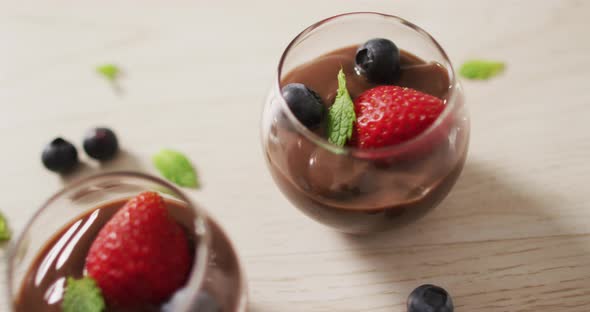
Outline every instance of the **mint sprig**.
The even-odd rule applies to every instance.
[[[196,172],[189,159],[183,154],[177,151],[168,149],[164,149],[153,156],[153,162],[155,166],[165,178],[180,186],[194,188],[198,188],[199,186],[198,180]]]
[[[328,115],[328,136],[329,142],[339,146],[344,146],[348,140],[352,137],[353,125],[356,119],[354,104],[346,87],[346,76],[341,68],[338,74],[338,88],[336,97],[333,105],[330,107]]]
[[[104,77],[111,82],[115,82],[115,81],[119,76],[121,71],[119,67],[113,64],[103,64],[105,65],[101,65],[96,68],[97,73],[98,73]]]
[[[103,312],[106,307],[105,302],[100,289],[94,280],[90,277],[86,277],[79,279],[75,279],[71,277],[68,277],[67,284],[62,304],[62,312]]]
[[[496,61],[484,60],[471,60],[466,62],[461,66],[460,70],[460,74],[465,78],[469,79],[482,80],[486,80],[491,78],[499,74],[504,71],[505,67],[505,63]]]
[[[8,223],[6,219],[3,214],[0,213],[0,243],[3,242],[7,241],[11,239],[11,231],[8,225]]]

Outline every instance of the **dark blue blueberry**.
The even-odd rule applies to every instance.
[[[357,51],[355,59],[357,70],[371,82],[377,84],[391,84],[396,80],[399,74],[400,66],[400,52],[396,45],[390,40],[379,38],[372,39],[363,44]]]
[[[46,168],[54,172],[63,173],[70,171],[78,164],[78,156],[76,148],[69,142],[61,138],[56,138],[45,147],[42,153],[42,162]]]
[[[85,134],[83,144],[84,149],[89,156],[93,158],[101,161],[106,160],[113,158],[118,150],[118,141],[115,133],[111,130],[107,128],[103,128],[99,127],[90,130]]]
[[[445,289],[434,285],[427,284],[418,287],[409,295],[407,305],[407,312],[453,312],[454,308],[452,299]]]
[[[300,83],[292,83],[282,87],[282,96],[293,113],[300,122],[310,129],[317,128],[320,124],[324,117],[326,109],[320,96],[314,91]]]

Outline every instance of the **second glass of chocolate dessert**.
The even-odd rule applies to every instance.
[[[275,82],[265,104],[262,121],[262,142],[269,169],[278,186],[293,204],[313,219],[344,232],[363,233],[384,230],[415,219],[440,203],[452,188],[462,169],[467,153],[469,137],[469,122],[462,91],[446,53],[430,35],[417,26],[398,17],[376,13],[349,13],[325,19],[307,28],[291,42],[281,57]]]
[[[12,304],[6,311],[22,312],[81,311],[83,305],[93,311],[156,311],[160,312],[217,311],[240,312],[246,310],[246,282],[235,250],[221,227],[176,187],[158,178],[138,173],[119,172],[98,175],[73,183],[48,200],[28,223],[8,255],[7,287]]]

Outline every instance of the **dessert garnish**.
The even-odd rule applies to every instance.
[[[115,82],[118,77],[119,77],[120,73],[120,69],[117,65],[111,64],[103,64],[105,65],[101,65],[96,68],[97,73],[101,75],[111,82]]]
[[[72,170],[78,163],[78,154],[76,149],[73,144],[59,137],[47,144],[42,153],[42,161],[45,167],[50,170],[59,173],[65,173]]]
[[[194,188],[199,188],[199,183],[195,169],[187,157],[180,152],[168,149],[163,149],[152,157],[152,162],[159,172],[168,180],[180,186]],[[85,133],[83,140],[83,149],[90,157],[100,161],[106,161],[114,158],[119,150],[119,143],[116,135],[113,130],[105,127],[97,127],[89,130]],[[68,141],[58,137],[49,143],[44,149],[42,155],[42,161],[45,167],[50,170],[59,173],[66,173],[74,169],[78,163],[78,155],[76,147]]]
[[[454,306],[451,297],[446,290],[438,286],[427,284],[418,287],[409,295],[407,303],[407,312],[453,312]]]
[[[5,217],[1,212],[0,215],[0,243],[3,242],[5,242],[11,239],[11,232],[7,221]]]
[[[341,147],[347,145],[365,149],[376,148],[398,144],[412,139],[428,128],[438,117],[445,108],[444,102],[436,97],[413,89],[394,85],[400,74],[400,49],[391,41],[380,37],[368,41],[358,48],[355,57],[355,66],[356,74],[364,76],[366,80],[378,86],[366,90],[353,100],[346,86],[346,76],[342,67],[337,75],[338,87],[333,105],[328,109],[326,130],[329,142]],[[290,83],[282,89],[283,96],[294,115],[305,125],[311,129],[318,127],[322,122],[324,104],[318,94],[301,83]]]
[[[344,146],[348,140],[352,137],[353,127],[355,120],[355,111],[353,102],[349,93],[346,87],[346,76],[341,68],[338,74],[338,88],[336,97],[334,103],[330,108],[328,114],[328,125],[327,129],[329,142],[339,146]]]
[[[462,65],[460,69],[460,73],[463,77],[468,79],[485,80],[489,79],[503,72],[505,68],[505,63],[496,61],[484,60],[471,60],[466,62]]]
[[[77,149],[73,144],[60,137],[58,137],[45,146],[42,155],[42,161],[45,167],[51,171],[63,174],[73,170],[79,162]],[[103,127],[89,129],[85,134],[83,140],[83,148],[89,157],[96,159],[100,161],[105,161],[114,158],[119,148],[117,137],[111,129]]]
[[[62,304],[62,312],[101,312],[105,310],[105,303],[100,289],[93,278],[88,277],[84,277],[80,279],[75,279],[71,277],[68,277]]]
[[[84,137],[83,142],[83,147],[86,153],[92,158],[102,161],[108,160],[113,158],[116,154],[118,150],[118,141],[116,136],[114,132],[110,129],[103,127],[97,127],[99,128],[94,128],[87,131]]]
[[[199,184],[196,172],[188,158],[180,152],[168,149],[164,149],[153,156],[153,163],[155,166],[164,177],[174,183],[180,186],[194,188],[198,188]]]
[[[310,129],[313,129],[318,127],[323,119],[325,114],[325,106],[320,96],[314,91],[300,83],[292,83],[283,87],[281,91],[282,95],[288,106],[298,120],[303,124]]]
[[[355,99],[354,106],[357,118],[354,127],[353,145],[362,149],[375,148],[398,144],[408,140],[418,135],[431,125],[438,117],[445,107],[441,99],[418,91],[414,89],[388,85],[384,85],[367,90]]]
[[[170,217],[163,198],[153,192],[145,192],[128,201],[103,227],[92,244],[86,257],[85,272],[97,282],[108,306],[131,308],[149,303],[158,305],[162,303],[185,284],[191,270],[192,260],[189,241],[183,228]]]
[[[400,68],[400,52],[397,46],[390,40],[381,38],[376,38],[368,41],[359,47],[355,57],[356,69],[360,74],[365,76],[368,81],[377,84],[392,84],[398,76]]]

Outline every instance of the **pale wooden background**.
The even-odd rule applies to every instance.
[[[201,172],[204,189],[188,192],[222,222],[238,247],[249,278],[252,311],[405,311],[405,298],[415,286],[427,282],[443,285],[453,293],[458,311],[590,311],[590,91],[590,1],[413,1],[341,1],[260,1],[108,2],[47,1],[26,5],[19,1],[5,1],[0,8],[0,173],[0,210],[6,214],[17,232],[41,203],[67,182],[43,169],[39,159],[42,146],[58,133],[79,143],[84,129],[105,123],[117,130],[126,154],[101,170],[136,169],[154,173],[148,157],[162,147],[173,147],[189,154]],[[327,16],[352,10],[371,10],[400,15],[424,27],[438,39],[457,65],[471,56],[505,60],[510,67],[504,76],[485,83],[463,82],[472,115],[472,142],[467,166],[455,189],[439,208],[418,222],[389,233],[366,237],[349,237],[333,232],[302,215],[282,197],[266,170],[258,138],[259,114],[279,56],[290,39],[309,24]],[[93,71],[97,63],[118,62],[128,74],[121,82],[124,94],[118,95]],[[79,176],[99,171],[92,162]]]

